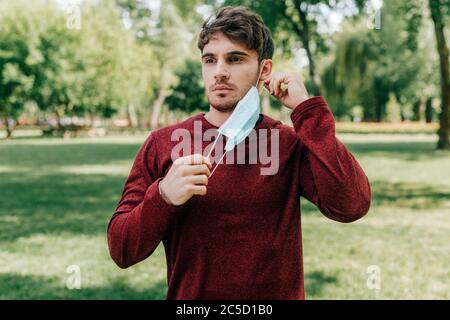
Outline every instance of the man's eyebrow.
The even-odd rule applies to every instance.
[[[245,52],[236,50],[235,51],[231,51],[226,54],[229,55],[238,55],[249,56],[249,54]]]
[[[216,56],[212,53],[204,53],[202,56],[202,58],[207,57],[212,57]]]
[[[237,50],[232,51],[228,52],[227,51],[226,55],[236,55],[249,56],[249,54],[245,52]],[[215,54],[211,53],[204,53],[202,56],[202,58],[209,57],[215,57]]]

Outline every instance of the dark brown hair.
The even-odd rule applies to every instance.
[[[254,50],[258,52],[258,57],[259,63],[263,59],[271,59],[274,51],[274,46],[272,37],[270,31],[264,23],[260,16],[247,8],[243,6],[234,7],[228,6],[220,9],[216,16],[208,18],[203,24],[199,37],[197,45],[202,53],[204,46],[210,41],[210,36],[217,32],[221,32],[231,40],[246,45],[249,50]]]

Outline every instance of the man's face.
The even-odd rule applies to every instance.
[[[202,74],[205,87],[205,91],[210,105],[216,109],[223,112],[231,112],[235,107],[239,101],[257,81],[259,69],[258,56],[256,50],[250,50],[243,44],[233,42],[222,33],[218,32],[211,36],[209,42],[205,45],[202,55]]]

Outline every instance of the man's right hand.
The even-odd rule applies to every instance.
[[[160,188],[162,196],[167,203],[176,206],[182,205],[190,199],[194,195],[205,195],[207,191],[208,178],[210,174],[210,170],[212,166],[208,158],[205,157],[200,154],[191,155],[179,158],[173,162],[172,166],[164,178],[160,182]]]

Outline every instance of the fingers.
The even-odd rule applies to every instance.
[[[281,88],[281,83],[285,83],[286,79],[287,80],[285,75],[281,75],[275,79],[274,85],[275,95],[278,96],[279,96],[282,91]]]
[[[193,195],[206,195],[207,191],[207,190],[206,186],[196,185],[194,185],[190,187],[190,190]]]
[[[277,84],[279,80],[278,81],[279,76],[277,75],[275,75],[272,81],[272,88],[273,92],[272,90],[274,96],[277,96]]]
[[[275,73],[270,79],[266,79],[264,82],[266,89],[268,89],[270,93],[276,97],[277,97],[281,94],[285,93],[281,88],[281,84],[283,83],[288,84],[289,82],[288,75],[285,73]]]
[[[203,164],[199,165],[189,165],[184,168],[182,172],[183,176],[198,175],[204,175],[209,176],[211,172],[206,164]]]
[[[266,89],[271,93],[269,94],[273,94],[273,87],[272,89],[273,81],[273,75],[272,77],[266,80],[265,83]]]
[[[212,165],[209,159],[200,154],[192,154],[194,155],[190,155],[176,159],[173,163],[179,165],[185,164],[183,165],[198,165],[205,164],[210,168],[212,168]]]
[[[285,92],[281,89],[281,84],[284,83],[288,83],[287,75],[285,74],[279,74],[274,78],[274,82],[273,86],[274,90],[274,94],[276,97],[281,96],[279,95]]]
[[[198,175],[190,176],[187,178],[189,182],[190,183],[194,185],[208,185],[208,179],[207,175],[201,174],[202,175]]]
[[[266,87],[269,91],[270,93],[271,94],[275,96],[275,85],[278,75],[276,74],[274,74],[270,79],[266,80],[265,85],[266,83]]]

